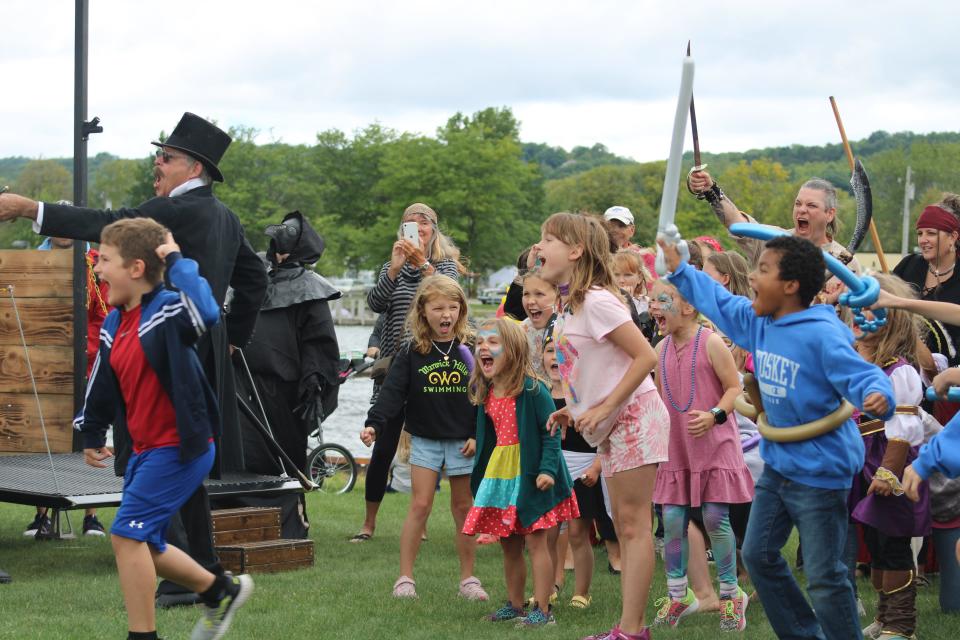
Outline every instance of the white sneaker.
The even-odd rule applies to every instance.
[[[862,630],[864,637],[869,640],[877,640],[880,636],[882,632],[883,627],[881,622],[876,620]]]
[[[213,608],[201,604],[204,614],[194,627],[191,637],[192,640],[220,640],[229,628],[236,612],[248,599],[254,588],[253,579],[245,574],[231,578],[236,586],[236,593],[223,598],[217,607]]]

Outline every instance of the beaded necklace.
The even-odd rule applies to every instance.
[[[662,387],[666,394],[668,401],[675,410],[681,413],[686,413],[691,407],[694,401],[695,391],[695,380],[696,364],[699,342],[703,328],[699,326],[694,340],[691,371],[691,382],[690,393],[688,401],[683,408],[677,405],[673,398],[667,378],[665,364],[666,354],[669,348],[673,343],[672,336],[668,335],[665,340],[665,343],[661,352],[661,367]]]

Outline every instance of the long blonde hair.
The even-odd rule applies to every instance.
[[[639,295],[648,295],[651,285],[653,279],[640,254],[634,251],[627,249],[621,249],[612,255],[611,260],[611,269],[624,269],[629,272],[638,274],[640,277],[640,281],[634,291],[628,292],[633,298]],[[640,289],[639,293],[636,289]]]
[[[425,277],[419,286],[411,303],[406,322],[412,345],[415,351],[422,354],[428,353],[432,346],[432,331],[425,317],[425,308],[432,298],[439,297],[459,303],[460,309],[457,319],[453,326],[452,335],[462,343],[467,343],[469,336],[469,330],[467,320],[468,310],[466,297],[460,285],[450,277],[440,274]]]
[[[611,256],[609,235],[596,216],[560,212],[550,216],[542,225],[542,233],[552,235],[569,246],[580,246],[584,252],[575,263],[569,289],[569,305],[575,313],[582,306],[587,292],[592,289],[607,289],[622,303],[624,302],[618,288],[614,282],[610,265]]]
[[[506,397],[516,397],[524,390],[525,378],[538,379],[531,364],[529,344],[525,333],[518,323],[505,317],[482,320],[477,326],[477,331],[495,329],[500,337],[504,360],[500,375],[505,377]],[[469,385],[469,399],[477,406],[483,405],[493,385],[493,380],[484,376],[478,363],[474,366]]]
[[[727,251],[723,252],[714,252],[706,259],[720,274],[728,276],[729,281],[726,287],[729,292],[735,295],[746,297],[750,299],[754,299],[754,292],[749,283],[749,265],[744,257],[737,252]]]
[[[917,345],[920,334],[919,318],[913,313],[902,309],[888,308],[886,312],[886,323],[878,331],[863,338],[873,348],[872,362],[881,367],[888,366],[901,357],[913,366],[918,363]],[[878,273],[873,275],[879,282],[881,289],[899,297],[908,298],[916,298],[915,292],[912,287],[899,277],[889,274]]]
[[[430,261],[452,260],[461,274],[467,274],[466,260],[461,261],[461,252],[450,237],[442,233],[439,228],[438,215],[431,207],[422,203],[414,203],[405,209],[403,216],[412,215],[418,215],[431,223],[432,235],[428,246],[423,248],[425,257]],[[397,233],[398,240],[403,238],[403,223],[402,218]]]

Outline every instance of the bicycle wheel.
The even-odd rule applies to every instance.
[[[332,494],[342,494],[351,491],[356,483],[357,473],[357,466],[354,458],[350,452],[343,446],[331,443],[324,443],[315,448],[308,456],[307,465],[308,475],[313,482],[317,484],[320,491]]]

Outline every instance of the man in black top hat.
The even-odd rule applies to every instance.
[[[23,217],[35,220],[34,230],[44,235],[98,242],[103,227],[121,218],[134,217],[151,217],[171,230],[184,255],[198,261],[200,271],[210,284],[218,304],[223,305],[228,287],[232,287],[234,292],[226,322],[217,324],[197,345],[207,376],[218,397],[221,410],[221,429],[217,444],[219,462],[213,471],[243,469],[242,441],[239,433],[234,381],[229,356],[232,348],[245,346],[251,337],[267,283],[267,276],[262,262],[245,238],[243,229],[236,215],[213,195],[211,182],[223,182],[223,175],[217,165],[231,142],[229,135],[204,119],[186,112],[167,140],[151,143],[158,147],[154,167],[154,188],[156,197],[136,207],[109,211],[38,202],[10,193],[0,194],[0,221]],[[202,486],[180,512],[187,538],[178,540],[175,529],[170,540],[189,551],[191,556],[208,569],[220,570],[213,548],[208,498]],[[118,450],[116,469],[122,475],[129,447],[123,429],[115,429],[115,446]]]

